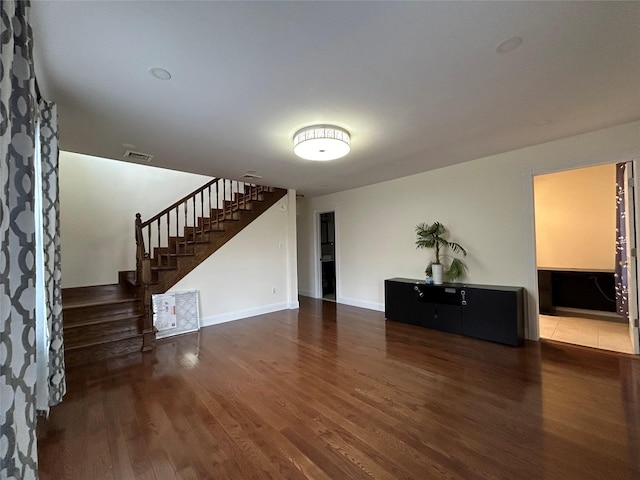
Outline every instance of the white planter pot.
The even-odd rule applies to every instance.
[[[441,264],[434,264],[433,263],[432,268],[433,281],[435,285],[441,285],[443,282],[443,265]]]

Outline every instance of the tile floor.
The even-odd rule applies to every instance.
[[[629,328],[627,324],[614,322],[573,317],[539,315],[540,337],[558,341],[626,353],[633,353],[631,342],[629,336]]]

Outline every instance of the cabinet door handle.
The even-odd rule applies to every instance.
[[[465,297],[466,293],[465,290],[461,290],[461,294],[462,300],[461,302],[462,306],[466,306],[467,304],[466,298]]]

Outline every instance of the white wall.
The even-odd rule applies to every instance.
[[[179,282],[169,292],[199,289],[200,301],[200,312],[203,325],[209,325],[289,308],[298,308],[296,261],[296,229],[295,224],[296,212],[295,191],[291,190],[287,195],[244,229],[236,236]],[[285,212],[280,209],[281,204],[288,205]]]
[[[550,269],[575,269],[595,271],[615,271],[616,219],[616,164],[608,164],[586,168],[577,169],[534,177],[537,264],[539,268]]]
[[[297,254],[297,270],[299,283],[298,287],[300,295],[311,296],[315,296],[311,289],[312,287],[311,279],[313,274],[313,262],[315,257],[308,247],[313,244],[313,236],[314,232],[311,224],[313,212],[310,209],[310,200],[304,197],[297,198],[297,220],[296,224],[298,249]]]
[[[143,220],[151,217],[182,197],[206,183],[211,177],[186,173],[62,151],[60,157],[61,248],[63,288],[93,285],[118,283],[118,271],[135,269],[135,257],[134,222],[136,213],[141,213]]]
[[[533,175],[583,166],[627,160],[640,156],[640,121],[624,125],[526,148],[420,174],[334,194],[305,200],[304,214],[299,217],[300,245],[299,289],[303,292],[316,292],[316,257],[313,246],[315,212],[336,210],[338,302],[384,310],[384,279],[394,277],[423,278],[425,266],[430,258],[427,250],[416,250],[414,228],[417,223],[440,221],[452,231],[452,238],[467,248],[469,255],[466,260],[470,272],[464,280],[469,283],[524,286],[529,292],[529,315],[535,312],[534,292],[536,288],[533,207]],[[537,322],[532,322],[528,337],[537,339]]]

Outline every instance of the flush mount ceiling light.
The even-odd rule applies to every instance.
[[[340,127],[329,125],[313,125],[298,130],[293,137],[294,151],[296,155],[302,158],[315,161],[326,161],[341,158],[350,152],[350,135],[348,131]]]

